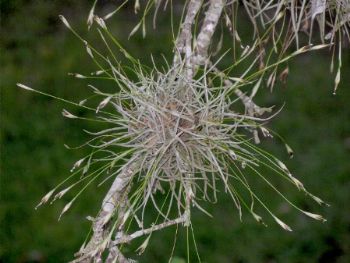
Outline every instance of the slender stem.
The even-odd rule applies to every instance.
[[[122,237],[116,240],[115,240],[113,244],[116,245],[124,243],[128,243],[134,239],[142,236],[150,234],[155,231],[157,231],[176,224],[184,223],[186,219],[184,214],[182,216],[177,218],[173,220],[167,221],[163,223],[157,225],[153,225],[152,227],[145,229],[139,230],[129,235],[125,235]]]

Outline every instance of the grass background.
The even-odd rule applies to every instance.
[[[44,206],[35,212],[34,207],[45,193],[51,189],[68,174],[72,164],[89,150],[66,150],[63,144],[76,145],[84,141],[82,129],[95,128],[92,124],[64,119],[60,114],[63,107],[75,112],[79,111],[51,99],[15,88],[15,83],[20,82],[67,99],[78,101],[88,96],[87,81],[72,79],[66,72],[87,73],[95,69],[82,45],[59,21],[58,14],[64,14],[83,36],[87,36],[85,22],[91,3],[87,1],[1,0],[0,78],[1,92],[1,118],[0,245],[0,262],[68,262],[81,245],[90,226],[85,217],[96,213],[106,188],[91,187],[64,217],[57,223],[58,214],[69,199],[69,195],[54,205]],[[350,262],[350,89],[350,54],[347,50],[344,54],[343,77],[337,96],[332,96],[333,78],[329,73],[329,55],[319,52],[301,56],[290,63],[290,76],[287,86],[279,84],[271,94],[267,89],[260,91],[259,101],[261,105],[285,105],[281,113],[269,123],[270,127],[284,137],[295,151],[295,157],[289,160],[282,144],[277,141],[264,140],[262,145],[285,161],[294,175],[301,179],[308,188],[331,204],[330,208],[320,208],[284,183],[278,184],[295,202],[304,208],[323,214],[329,220],[324,224],[313,221],[286,206],[282,201],[266,189],[258,186],[266,201],[295,231],[286,233],[270,220],[268,229],[258,225],[246,214],[242,224],[229,198],[222,195],[219,203],[210,209],[214,216],[213,220],[200,213],[194,213],[193,219],[197,243],[203,262],[288,262],[321,262]],[[161,53],[171,58],[171,39],[167,25],[167,16],[161,16],[157,31],[149,28],[146,40],[137,35],[127,42],[128,34],[137,20],[128,9],[110,22],[113,32],[135,56],[150,64],[150,53],[158,60]],[[172,248],[174,228],[153,235],[149,247],[139,262],[167,262]],[[185,231],[179,230],[179,237],[175,251],[176,262],[185,262],[186,254]],[[191,262],[197,262],[194,251],[191,255]],[[107,10],[110,1],[103,1]],[[96,32],[88,35],[94,40]]]

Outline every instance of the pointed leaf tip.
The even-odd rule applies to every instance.
[[[35,207],[35,209],[39,209],[37,208],[44,204],[47,203],[50,198],[55,191],[55,189],[53,189],[47,193],[41,200],[39,204]]]
[[[110,101],[112,97],[110,96],[108,97],[103,100],[102,101],[98,106],[96,110],[96,113],[98,113],[100,109],[104,108],[109,102]]]
[[[288,154],[290,157],[291,158],[295,157],[294,156],[294,152],[292,148],[287,144],[285,144],[286,149]]]
[[[17,83],[16,85],[20,88],[31,91],[33,91],[35,90],[21,83]]]
[[[71,172],[73,172],[76,168],[80,167],[80,166],[86,158],[85,157],[81,159],[74,163],[73,168],[72,166]]]
[[[139,255],[143,254],[148,245],[151,235],[149,235],[144,241],[137,249],[136,251],[138,255]]]
[[[104,29],[105,30],[107,30],[107,27],[104,20],[101,18],[95,15],[94,14],[94,19],[100,27]]]
[[[88,42],[84,40],[84,44],[86,48],[86,50],[88,54],[91,58],[94,58],[94,56]]]
[[[140,4],[139,0],[136,0],[134,6],[134,11],[136,15],[140,9]]]
[[[58,219],[59,222],[64,213],[68,211],[71,206],[73,202],[73,200],[71,201],[70,202],[66,204],[61,213]]]
[[[87,21],[88,29],[88,31],[91,27],[93,23],[94,14],[95,10],[96,2],[98,1],[95,1],[89,13]]]
[[[66,18],[62,15],[59,15],[60,20],[62,21],[67,28],[71,29],[71,27],[69,23]]]
[[[61,199],[70,189],[74,187],[74,184],[64,189],[55,195],[55,196],[52,202],[50,203],[52,203],[58,199]]]
[[[64,117],[71,118],[71,119],[78,118],[78,117],[74,115],[67,111],[68,110],[63,109],[62,112],[62,114]]]
[[[323,217],[321,215],[312,213],[305,211],[303,211],[304,214],[316,220],[323,221],[321,222],[326,222],[327,220]]]
[[[278,218],[275,216],[273,216],[274,220],[285,230],[291,232],[292,232],[292,229],[286,224]]]

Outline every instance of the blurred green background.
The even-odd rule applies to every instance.
[[[74,79],[66,75],[69,71],[86,74],[96,69],[81,44],[59,21],[58,14],[64,14],[70,22],[84,36],[88,35],[85,24],[91,1],[46,0],[1,0],[0,80],[1,90],[1,145],[0,262],[68,262],[82,244],[91,224],[84,217],[95,215],[106,189],[93,186],[80,198],[60,222],[56,220],[65,203],[69,200],[69,195],[53,205],[47,205],[37,210],[33,209],[43,195],[69,174],[69,169],[76,160],[88,153],[89,149],[67,150],[63,144],[78,145],[86,138],[81,129],[94,128],[93,124],[65,119],[61,116],[61,108],[67,108],[76,114],[79,110],[49,98],[18,89],[14,84],[21,82],[63,98],[79,101],[90,94],[86,86],[88,81]],[[350,52],[344,52],[342,83],[336,96],[332,95],[334,76],[329,74],[330,55],[320,52],[302,56],[290,63],[290,77],[287,85],[279,84],[272,93],[264,88],[259,98],[260,105],[285,105],[281,113],[270,122],[269,126],[285,138],[295,151],[295,157],[289,161],[283,145],[277,141],[265,140],[262,145],[286,162],[294,175],[301,179],[309,190],[329,202],[331,207],[319,207],[283,182],[277,186],[300,206],[324,215],[328,221],[324,224],[313,221],[287,206],[275,195],[261,187],[265,199],[279,216],[292,226],[293,232],[285,232],[271,220],[267,220],[268,228],[258,225],[245,213],[242,224],[233,205],[223,194],[217,206],[209,208],[215,218],[210,218],[200,213],[194,213],[193,220],[197,244],[203,262],[267,262],[321,262],[350,262]],[[137,21],[130,4],[125,10],[109,22],[113,32],[135,56],[150,64],[151,52],[158,61],[162,52],[166,57],[171,58],[171,37],[168,25],[168,15],[160,15],[157,30],[149,29],[145,40],[138,34],[127,42],[127,36]],[[142,262],[167,262],[172,249],[174,228],[153,235],[150,245],[143,256],[137,258]],[[174,263],[185,262],[186,254],[185,231],[179,230]],[[101,1],[101,13],[111,9],[115,1]],[[97,39],[96,30],[88,34],[91,40]],[[191,262],[197,262],[192,243]]]

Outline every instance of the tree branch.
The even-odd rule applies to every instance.
[[[194,23],[195,18],[201,6],[202,0],[191,0],[188,5],[187,12],[184,23],[183,23],[181,27],[181,31],[176,41],[175,45],[178,52],[182,53],[186,53],[185,46],[186,48],[186,42],[188,39],[192,40],[192,26]]]
[[[244,93],[238,88],[234,88],[234,92],[238,98],[239,97],[242,102],[244,105],[247,112],[249,116],[260,116],[267,112],[271,112],[272,108],[266,108],[260,107],[253,102],[252,98],[248,96]],[[215,67],[213,67],[213,71],[223,78],[224,79],[224,83],[226,86],[231,87],[234,85],[233,82],[226,78],[225,79],[225,74]]]
[[[193,76],[193,68],[191,60],[192,58],[192,26],[195,22],[195,18],[201,7],[202,0],[191,0],[188,5],[186,17],[184,22],[181,27],[181,31],[175,44],[176,51],[175,49],[174,64],[178,65],[181,59],[181,54],[185,54],[186,70],[188,79],[191,79]]]
[[[198,36],[196,44],[197,44],[196,49],[197,49],[196,56],[194,60],[196,65],[204,65],[208,58],[208,50],[214,33],[224,7],[226,4],[226,0],[210,0],[210,4],[206,13],[202,27],[200,32]]]
[[[113,244],[113,245],[117,246],[116,245],[124,243],[128,243],[134,239],[142,236],[150,234],[155,231],[157,231],[176,224],[185,223],[186,219],[186,218],[185,214],[173,220],[167,221],[163,223],[157,225],[153,225],[152,227],[145,229],[139,230],[129,235],[125,235],[114,241]]]
[[[88,244],[78,252],[75,256],[80,258],[75,259],[73,262],[85,262],[90,259],[97,261],[101,259],[101,255],[105,248],[108,241],[106,243],[106,238],[108,238],[107,224],[110,220],[118,205],[120,214],[118,217],[119,224],[122,223],[119,217],[123,217],[125,212],[123,210],[126,206],[127,200],[127,196],[130,189],[131,182],[134,174],[134,166],[130,165],[126,165],[124,169],[122,169],[121,173],[116,177],[111,187],[107,193],[102,203],[101,209],[98,215],[94,220],[92,228],[93,230],[93,234]],[[115,250],[113,254],[119,253],[119,259],[124,257],[119,250]]]
[[[248,115],[253,116],[260,116],[264,114],[266,112],[271,112],[272,109],[270,108],[266,108],[260,107],[255,104],[251,98],[244,93],[238,88],[236,88],[235,87],[234,92],[241,100],[245,107],[248,114]],[[225,85],[230,86],[234,85],[233,84],[230,80],[224,80]]]

